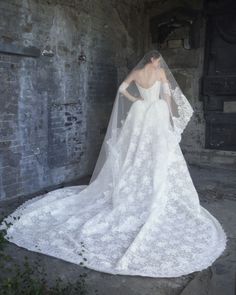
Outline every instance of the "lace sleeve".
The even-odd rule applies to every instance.
[[[126,89],[129,85],[127,82],[123,81],[119,87],[119,92],[121,92],[125,90],[126,90]]]

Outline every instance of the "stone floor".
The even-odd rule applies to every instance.
[[[105,295],[127,294],[128,295],[149,295],[153,294],[160,295],[223,295],[235,295],[235,269],[236,257],[235,253],[236,245],[236,171],[204,167],[188,166],[194,183],[199,194],[201,204],[221,222],[229,239],[228,246],[223,255],[216,260],[212,266],[203,271],[194,273],[178,278],[153,278],[134,276],[111,275],[95,271],[45,255],[27,250],[17,246],[12,243],[9,243],[6,250],[16,261],[21,263],[25,254],[32,263],[35,259],[40,259],[48,274],[48,282],[52,285],[58,275],[63,280],[76,281],[81,273],[87,273],[86,283],[90,294],[94,294],[94,290],[98,289],[98,294]],[[18,206],[23,200],[21,199],[2,202],[0,208],[0,214],[8,214]],[[66,184],[71,185],[86,183],[87,178],[82,179],[84,180]]]

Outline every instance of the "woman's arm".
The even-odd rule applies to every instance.
[[[138,98],[132,95],[126,90],[131,82],[136,79],[136,73],[134,72],[132,72],[121,84],[119,88],[119,92],[120,92],[125,96],[131,101],[133,102],[144,98]]]
[[[171,101],[171,94],[169,85],[168,81],[169,82],[166,76],[164,69],[161,69],[161,74],[162,88],[165,100],[166,100],[170,109],[171,114],[172,114]]]
[[[173,121],[172,116],[173,116],[171,100],[171,96],[170,87],[168,82],[169,82],[166,76],[164,69],[161,69],[161,78],[163,91],[164,97],[168,105],[170,113],[170,121],[173,127]]]

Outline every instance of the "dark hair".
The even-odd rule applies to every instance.
[[[150,62],[151,62],[151,58],[152,58],[156,59],[160,57],[162,55],[156,50],[152,50],[148,52],[144,55],[143,60],[144,58],[144,64],[146,64]]]
[[[160,57],[162,55],[158,52],[160,51],[154,50],[150,50],[152,51],[149,51],[143,56],[142,61],[138,67],[136,68],[140,68],[140,69],[144,67],[147,64],[151,62],[151,58],[152,58],[156,59]]]

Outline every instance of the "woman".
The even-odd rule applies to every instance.
[[[26,202],[4,220],[14,224],[8,228],[6,238],[16,244],[30,250],[47,254],[77,264],[83,262],[86,267],[104,272],[115,274],[136,275],[154,277],[177,277],[207,268],[219,257],[226,247],[226,235],[221,225],[207,210],[200,206],[199,199],[180,148],[179,143],[182,133],[193,113],[192,107],[183,94],[165,62],[157,49],[147,53],[121,84],[117,92],[105,137],[89,185],[68,187],[55,190]],[[86,261],[81,257],[82,248]]]

